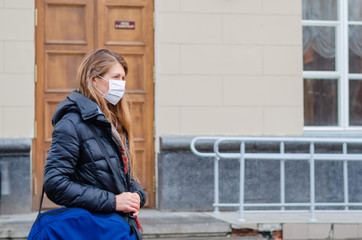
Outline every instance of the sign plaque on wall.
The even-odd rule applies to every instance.
[[[130,21],[116,20],[115,23],[115,29],[135,29],[135,21]]]

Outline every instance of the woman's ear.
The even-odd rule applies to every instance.
[[[97,87],[96,86],[96,77],[94,77],[91,79],[93,86]]]

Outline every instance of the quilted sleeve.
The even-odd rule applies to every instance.
[[[140,207],[143,207],[146,201],[146,197],[144,192],[142,188],[138,182],[134,179],[132,177],[130,184],[130,192],[138,193],[140,196],[141,201],[140,203]]]

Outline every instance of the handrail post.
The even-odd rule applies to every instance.
[[[310,204],[311,202],[310,210],[311,214],[310,219],[311,222],[313,222],[317,221],[315,217],[315,158],[314,160],[315,147],[313,142],[311,142],[310,147]]]
[[[280,198],[281,204],[286,204],[285,203],[285,159],[281,159],[280,164],[280,186],[281,190],[280,193]],[[283,154],[285,153],[285,147],[284,142],[281,142],[280,145],[280,153]],[[285,211],[285,206],[283,205],[281,208],[282,211]]]
[[[349,210],[349,206],[348,205],[349,201],[349,197],[348,180],[348,162],[345,158],[343,161],[343,169],[344,187],[344,197],[345,209],[346,211]],[[343,143],[343,153],[346,157],[347,153],[347,143]]]
[[[220,159],[217,155],[214,159],[214,205],[214,212],[215,214],[219,214],[220,213],[218,203],[219,205],[219,161]]]
[[[245,221],[244,216],[244,196],[245,172],[245,143],[246,142],[242,141],[240,149],[241,150],[240,159],[240,172],[239,195],[239,217],[238,221],[243,222]]]

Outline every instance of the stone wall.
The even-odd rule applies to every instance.
[[[0,168],[1,180],[0,211],[0,215],[27,213],[31,212],[31,170],[30,151],[31,141],[28,139],[0,139]]]
[[[208,211],[213,209],[212,204],[214,200],[214,162],[213,158],[196,157],[191,151],[189,147],[192,137],[162,137],[158,165],[158,186],[159,206],[160,210],[179,211]],[[246,160],[245,167],[245,203],[280,203],[280,161],[270,160]],[[344,202],[343,165],[343,161],[315,161],[315,196],[316,202]],[[309,160],[304,160],[285,161],[285,201],[291,203],[308,203],[310,199],[309,181],[310,182]],[[239,161],[234,159],[223,159],[219,162],[220,190],[220,203],[239,203]],[[362,162],[350,161],[348,165],[348,177],[349,198],[350,202],[359,202],[362,196],[362,187],[360,183],[362,176]],[[254,152],[279,152],[279,146],[275,144],[267,144],[246,144],[246,150]],[[341,147],[331,144],[316,145],[316,153],[342,152]],[[286,145],[285,152],[291,152],[309,153],[309,146],[305,144]],[[221,150],[226,151],[239,151],[239,146],[226,143]],[[362,154],[362,144],[349,146],[349,152]],[[212,144],[203,143],[199,146],[203,150],[212,151]],[[339,206],[331,209],[341,209]]]

